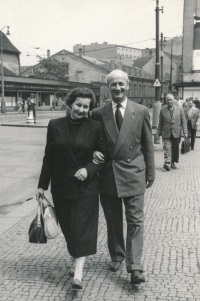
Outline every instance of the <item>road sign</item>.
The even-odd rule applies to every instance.
[[[159,80],[157,79],[159,78],[157,78],[154,83],[153,86],[154,87],[161,87],[161,84]]]

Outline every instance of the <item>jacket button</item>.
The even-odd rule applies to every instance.
[[[129,149],[132,150],[132,146],[131,145]]]
[[[116,160],[111,161],[114,163],[115,161]]]
[[[127,162],[130,163],[130,159],[127,159]]]

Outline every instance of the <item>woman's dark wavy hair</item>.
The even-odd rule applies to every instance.
[[[89,110],[91,110],[95,107],[96,99],[94,94],[93,91],[88,88],[84,87],[77,87],[75,88],[69,92],[67,96],[65,101],[68,106],[71,107],[72,105],[78,97],[87,98],[91,99],[90,106]]]

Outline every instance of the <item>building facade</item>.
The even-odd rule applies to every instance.
[[[84,45],[78,44],[73,47],[73,50],[74,54],[79,55],[80,53],[84,55],[94,57],[99,59],[104,60],[104,59],[113,64],[117,66],[120,64],[117,62],[121,62],[123,64],[128,65],[132,65],[133,61],[141,57],[142,55],[142,51],[141,49],[124,46],[115,44],[109,44],[106,42],[102,43],[104,44],[94,43],[89,44],[91,45]]]
[[[81,56],[77,56],[70,52],[66,50],[62,50],[57,53],[51,56],[51,58],[58,60],[60,62],[64,62],[69,65],[68,66],[68,74],[66,80],[70,81],[86,83],[91,83],[91,81],[105,82],[105,75],[108,74],[108,70],[100,66],[99,65],[87,60]],[[34,77],[37,72],[37,69],[40,68],[40,64],[36,64],[38,65],[32,66],[20,74],[24,77]]]
[[[182,67],[180,71],[180,78],[179,82],[175,86],[178,92],[178,95],[185,100],[190,97],[196,98],[200,99],[200,4],[200,0],[185,0],[184,3],[183,31],[183,58]],[[197,67],[197,61],[199,62],[199,67]]]
[[[2,37],[2,41],[3,59],[3,65],[9,72],[10,70],[10,74],[13,74],[19,76],[20,72],[20,52],[10,41],[7,37],[7,35],[2,32],[1,31]],[[1,48],[1,39],[0,41],[0,50]],[[1,73],[1,67],[0,69],[0,75]]]

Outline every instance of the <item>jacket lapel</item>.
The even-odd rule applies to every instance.
[[[179,115],[179,110],[178,109],[179,107],[175,105],[174,108],[173,116],[172,117],[172,122],[174,118],[178,113]]]
[[[84,142],[86,138],[87,138],[91,131],[91,129],[89,129],[88,124],[88,119],[86,118],[85,117],[81,124],[78,132],[73,146],[74,152],[78,150]]]
[[[64,118],[62,123],[60,127],[59,129],[58,127],[58,132],[61,140],[65,148],[68,153],[72,158],[75,162],[75,159],[71,148],[69,132],[69,121],[68,116],[65,118]]]
[[[114,119],[112,107],[112,102],[111,102],[107,104],[109,105],[105,105],[104,108],[102,116],[104,124],[106,128],[108,133],[114,144],[116,143],[117,138],[118,134],[118,130]]]
[[[131,129],[132,128],[135,121],[135,112],[133,106],[133,104],[128,99],[122,125],[119,133],[115,147],[114,155],[116,155],[116,154],[119,150],[123,144],[125,140]]]
[[[165,112],[164,113],[166,117],[170,120],[171,119],[169,110],[167,106],[165,108]]]

